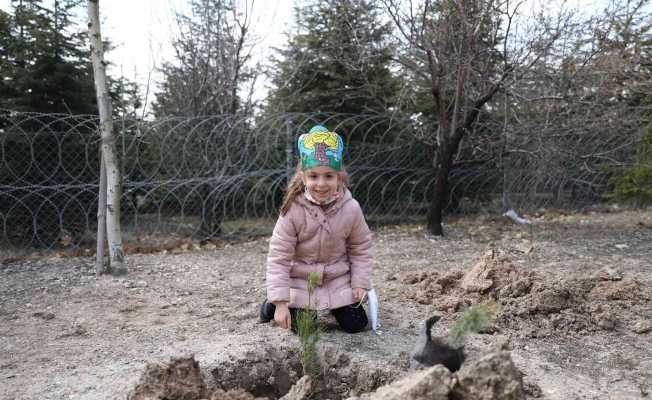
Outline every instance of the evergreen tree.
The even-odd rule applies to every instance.
[[[84,35],[80,33],[72,33],[71,10],[78,5],[78,1],[64,0],[55,1],[52,9],[43,6],[41,0],[14,0],[12,4],[14,8],[14,18],[9,24],[8,33],[12,36],[10,53],[7,60],[10,65],[10,95],[2,98],[1,107],[27,111],[73,113],[78,114],[94,113],[96,109],[92,75],[88,61]]]
[[[3,78],[0,84],[3,95],[0,99],[0,107],[20,111],[30,111],[46,113],[83,114],[97,114],[95,92],[85,27],[76,24],[73,17],[74,11],[85,5],[81,0],[55,0],[50,8],[46,7],[41,0],[12,0],[13,15],[0,11],[0,70]],[[123,77],[110,80],[110,92],[116,104],[115,114],[123,114],[132,111],[140,106],[137,86]]]
[[[14,24],[13,17],[9,14],[1,10],[0,11],[0,92],[3,98],[16,96],[12,85],[12,80],[15,75],[15,66],[13,53],[16,45],[16,41],[13,35],[13,28]]]
[[[324,1],[313,1],[295,11],[299,31],[290,41],[287,48],[280,50],[280,58],[275,61],[275,67],[272,75],[273,89],[268,100],[267,108],[274,111],[307,112],[320,111],[358,113],[382,112],[395,104],[399,82],[392,77],[390,67],[392,49],[388,42],[391,26],[380,21],[380,11],[375,2],[364,0],[328,0]]]
[[[94,221],[96,197],[87,188],[79,189],[73,185],[94,183],[98,181],[99,165],[98,153],[92,149],[97,143],[97,129],[86,116],[63,118],[45,113],[86,114],[97,114],[96,98],[85,25],[76,24],[73,17],[76,10],[86,5],[81,0],[56,0],[50,3],[37,0],[13,0],[11,12],[0,12],[0,126],[4,131],[0,147],[4,162],[0,166],[0,184],[18,187],[15,196],[20,196],[22,203],[34,207],[39,212],[18,211],[11,214],[11,225],[29,227],[15,234],[17,241],[28,243],[37,237],[35,244],[50,246],[64,230],[75,235],[82,235],[88,221]],[[125,78],[111,81],[111,95],[118,100],[114,110],[117,115],[138,107],[137,87]],[[15,118],[2,109],[17,111],[44,113],[37,118]],[[0,197],[0,214],[6,215],[15,200],[9,197]],[[27,171],[17,179],[9,171]],[[43,186],[43,190],[32,192],[31,185]],[[70,198],[74,198],[76,207],[70,205]]]

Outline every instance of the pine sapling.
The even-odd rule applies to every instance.
[[[477,304],[472,306],[464,312],[461,319],[451,328],[449,336],[449,343],[452,347],[459,348],[463,346],[468,334],[474,332],[479,332],[482,330],[487,328],[496,314],[498,305],[494,302],[484,304]]]
[[[317,356],[317,345],[320,339],[320,328],[318,323],[317,312],[311,309],[312,303],[312,296],[316,286],[320,279],[319,274],[313,272],[309,274],[308,283],[308,308],[300,310],[297,317],[297,331],[301,345],[301,359],[304,375],[317,376],[319,373],[319,366]]]

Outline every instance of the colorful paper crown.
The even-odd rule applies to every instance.
[[[301,166],[302,170],[313,168],[319,166],[327,166],[339,171],[341,170],[341,165],[343,150],[343,143],[342,139],[337,133],[328,131],[324,126],[317,125],[310,129],[309,133],[301,135],[298,140],[298,148],[301,159]]]

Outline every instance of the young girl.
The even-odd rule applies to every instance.
[[[273,318],[282,328],[296,330],[296,317],[299,309],[330,310],[343,330],[350,333],[361,332],[368,322],[363,306],[359,306],[369,289],[372,268],[371,243],[371,234],[359,205],[347,188],[348,176],[342,168],[343,143],[340,136],[319,125],[299,137],[298,146],[301,159],[296,173],[289,184],[270,243],[266,275],[267,299],[261,307],[261,322],[268,322]],[[307,285],[309,273],[318,273],[319,279],[313,293],[309,296]]]

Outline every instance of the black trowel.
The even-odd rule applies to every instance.
[[[421,323],[421,332],[412,353],[412,358],[424,365],[431,366],[438,364],[442,364],[452,372],[459,370],[465,358],[463,347],[457,348],[452,347],[445,343],[440,339],[436,338],[432,340],[431,333],[432,326],[442,317],[435,315]]]

